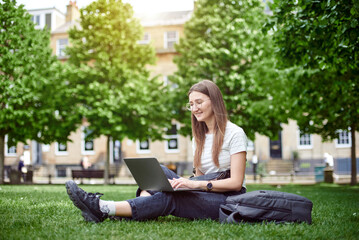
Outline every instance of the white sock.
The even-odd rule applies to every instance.
[[[105,201],[100,199],[99,203],[100,207],[100,209],[103,213],[107,213],[110,216],[115,216],[116,209],[115,204],[115,202],[113,201]]]

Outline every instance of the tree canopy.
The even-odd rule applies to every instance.
[[[355,134],[359,121],[359,30],[359,2],[354,0],[322,1],[314,1],[300,0],[287,2],[275,0],[272,7],[274,14],[267,24],[267,29],[271,29],[276,46],[280,66],[284,68],[293,68],[288,75],[289,98],[293,99],[289,109],[292,117],[296,120],[301,130],[310,133],[318,133],[325,139],[333,139],[337,137],[337,130],[351,131],[352,139],[352,183],[356,183]]]
[[[0,150],[0,181],[3,182],[4,152],[4,136],[8,134],[9,146],[15,145],[18,141],[25,142],[30,139],[45,143],[50,143],[54,141],[66,142],[71,131],[75,131],[81,119],[77,111],[76,104],[70,103],[71,97],[76,93],[68,87],[69,69],[62,66],[53,55],[50,46],[50,35],[47,29],[36,30],[30,16],[23,7],[23,5],[17,6],[16,1],[6,0],[0,4]]]
[[[222,1],[200,0],[196,2],[196,7],[192,17],[185,25],[184,32],[185,36],[176,47],[180,54],[175,60],[179,69],[170,79],[178,85],[173,103],[177,111],[175,117],[188,126],[184,131],[186,135],[190,133],[189,115],[183,107],[188,100],[186,94],[191,85],[201,80],[206,79],[214,81],[222,91],[224,99],[231,121],[243,127],[250,139],[254,140],[256,132],[269,136],[275,136],[281,128],[280,123],[286,122],[284,107],[286,102],[281,100],[286,91],[282,84],[281,72],[275,71],[275,60],[272,45],[271,38],[262,33],[261,29],[267,18],[262,1],[257,0],[241,1]]]
[[[121,140],[126,137],[133,139],[160,139],[165,129],[171,122],[165,102],[166,88],[156,77],[151,78],[150,73],[146,66],[155,62],[155,50],[149,45],[142,45],[137,42],[143,38],[143,30],[138,19],[134,17],[131,5],[120,0],[97,0],[81,10],[80,22],[82,27],[71,29],[69,33],[71,46],[66,51],[69,56],[69,63],[76,68],[76,73],[72,83],[80,92],[81,111],[89,123],[91,132],[90,137],[105,135],[109,138],[112,137],[117,140]]]

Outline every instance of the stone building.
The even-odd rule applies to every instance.
[[[342,131],[338,133],[338,140],[323,143],[320,135],[302,134],[293,120],[286,124],[282,125],[283,130],[279,133],[277,139],[270,139],[265,136],[257,135],[255,142],[249,141],[248,150],[248,173],[251,173],[251,161],[254,154],[255,154],[267,173],[289,172],[295,169],[312,174],[316,165],[323,164],[325,152],[334,157],[337,174],[349,174],[351,142],[350,131]],[[105,137],[85,141],[85,130],[88,123],[84,120],[82,126],[74,133],[70,137],[73,141],[66,144],[53,143],[49,145],[45,145],[29,140],[25,145],[21,142],[16,146],[9,147],[5,143],[5,166],[16,166],[21,156],[25,157],[25,164],[32,166],[35,176],[46,176],[50,175],[60,177],[71,177],[71,169],[79,168],[81,160],[86,160],[94,168],[103,168],[107,153],[107,142]],[[189,174],[193,158],[192,154],[191,139],[176,134],[180,125],[174,121],[171,128],[167,132],[166,141],[134,141],[126,139],[122,142],[116,141],[110,141],[110,163],[117,174],[126,174],[125,170],[118,172],[122,157],[157,157],[159,161],[167,164],[174,163],[180,169],[180,173]],[[176,65],[172,62],[176,53],[174,46],[183,35],[184,23],[190,19],[193,11],[182,11],[178,12],[167,12],[154,15],[136,15],[144,28],[144,38],[137,44],[152,44],[156,51],[157,63],[149,68],[153,75],[161,75],[165,84],[169,84],[167,77],[176,71]],[[39,28],[46,26],[51,29],[51,48],[60,61],[66,61],[67,57],[63,51],[69,43],[68,38],[68,30],[72,27],[79,24],[79,12],[76,2],[70,1],[65,15],[55,8],[27,10],[33,17],[32,19]],[[357,157],[359,154],[359,148],[356,144]],[[296,165],[292,165],[294,160],[298,161]],[[355,138],[359,137],[358,131]]]

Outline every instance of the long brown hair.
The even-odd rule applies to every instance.
[[[215,165],[219,168],[219,154],[222,148],[223,142],[226,126],[228,120],[227,113],[221,92],[216,84],[209,80],[204,80],[196,84],[191,87],[188,93],[188,97],[193,91],[199,92],[206,95],[210,98],[214,114],[215,122],[213,142],[212,151],[212,160]],[[196,148],[194,158],[194,166],[196,169],[201,166],[201,158],[205,142],[205,135],[209,130],[204,122],[199,122],[196,118],[192,112],[191,116],[192,126],[192,133],[196,144]]]

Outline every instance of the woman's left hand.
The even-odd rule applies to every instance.
[[[198,188],[196,181],[193,181],[186,178],[174,178],[173,180],[169,179],[169,181],[174,189],[183,188],[195,189]]]

